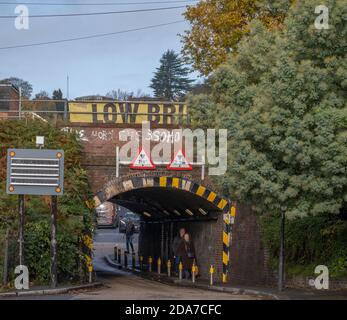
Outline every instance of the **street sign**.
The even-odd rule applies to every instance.
[[[180,170],[184,171],[185,170],[192,170],[192,166],[191,165],[187,160],[182,150],[179,150],[172,161],[167,167],[168,170]]]
[[[144,149],[141,149],[139,153],[135,158],[130,167],[132,169],[152,170],[156,168],[154,164],[150,158],[147,154]]]
[[[26,195],[63,195],[64,171],[64,150],[25,149],[8,149],[7,158],[7,194]]]

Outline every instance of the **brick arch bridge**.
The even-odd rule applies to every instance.
[[[229,263],[229,250],[232,224],[235,216],[235,203],[231,203],[229,199],[212,190],[210,185],[194,179],[191,175],[161,171],[157,172],[144,172],[111,178],[95,196],[94,201],[96,206],[108,201],[116,203],[140,215],[142,220],[139,245],[139,252],[145,257],[152,256],[166,260],[171,257],[171,245],[174,237],[180,227],[184,226],[193,237],[196,249],[199,268],[203,277],[208,278],[208,269],[211,264],[215,266],[217,276],[226,281]],[[206,251],[206,240],[215,244]],[[202,236],[206,239],[201,241],[198,236]],[[213,231],[207,235],[207,228]]]
[[[106,183],[101,191],[97,192],[94,198],[96,207],[106,201],[113,201],[132,210],[137,213],[142,214],[144,209],[154,213],[154,217],[146,217],[150,220],[154,218],[164,218],[169,216],[181,217],[182,213],[187,216],[193,218],[199,211],[201,215],[196,217],[198,220],[200,216],[207,216],[211,212],[217,212],[227,214],[231,213],[232,204],[229,199],[218,194],[200,181],[195,181],[190,177],[186,175],[173,174],[169,172],[155,173],[149,172],[145,172],[140,174],[117,177],[113,178]],[[143,200],[143,196],[149,199],[152,203],[142,203],[138,200]],[[165,193],[170,193],[169,197],[165,197]],[[175,195],[175,199],[170,198]],[[142,192],[147,193],[143,195]],[[180,209],[181,213],[177,211]],[[187,214],[186,209],[189,210]]]
[[[117,167],[117,149],[126,143],[120,140],[120,132],[130,129],[141,130],[140,123],[113,123],[119,118],[105,115],[108,110],[103,109],[103,114],[81,114],[70,115],[70,122],[62,129],[77,132],[83,145],[82,164],[86,171],[94,194],[95,206],[107,201],[124,206],[141,215],[142,223],[139,238],[139,250],[144,256],[161,257],[163,261],[172,256],[171,246],[173,238],[180,227],[185,227],[192,236],[196,249],[200,274],[204,278],[208,278],[210,265],[214,265],[216,279],[238,283],[264,283],[265,275],[265,259],[259,230],[256,219],[249,206],[234,203],[228,197],[218,194],[215,187],[207,175],[202,175],[202,165],[193,165],[193,171],[170,171],[166,169],[166,165],[157,165],[156,170],[132,170],[128,164],[124,164]],[[172,130],[180,126],[160,122],[160,116],[155,115],[158,119],[157,123],[151,123],[151,131],[163,129]],[[230,244],[228,234],[232,226],[232,241]],[[255,264],[260,271],[256,274],[253,268]],[[151,141],[151,148],[156,145],[156,141]],[[93,113],[99,107],[93,105]],[[229,225],[235,219],[235,225]]]

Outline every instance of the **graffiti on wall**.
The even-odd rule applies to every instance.
[[[116,129],[107,129],[109,128],[101,129],[94,128],[91,130],[87,130],[79,128],[65,127],[60,130],[68,133],[72,133],[76,134],[79,141],[92,143],[97,142],[102,142],[123,141],[126,139],[134,139],[138,141],[142,141],[142,130],[124,129],[120,131]],[[157,129],[155,130],[148,130],[148,135],[147,133],[144,140],[155,142],[165,142],[173,144],[179,142],[181,138],[180,132],[175,132],[175,130]]]
[[[175,130],[160,129],[154,130],[150,130],[150,128],[144,138],[145,140],[155,142],[160,142],[175,143],[180,141],[181,137],[180,132],[175,132]],[[125,129],[119,132],[119,138],[121,141],[125,141],[127,136],[128,138],[129,139],[134,139],[138,141],[142,141],[142,131],[140,130],[129,129]]]

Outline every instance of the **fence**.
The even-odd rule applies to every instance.
[[[57,100],[28,100],[20,98],[16,100],[4,99],[0,99],[0,119],[20,119],[24,118],[38,119],[45,122],[56,124],[60,122],[75,123],[96,123],[133,124],[140,124],[144,121],[148,121],[155,124],[172,125],[190,124],[190,116],[187,107],[183,102],[151,101],[125,101],[103,100],[88,100],[79,101]]]
[[[14,272],[15,266],[19,265],[18,252],[18,243],[17,238],[18,240],[17,232],[9,229],[9,227],[7,230],[0,228],[0,286],[7,286],[9,282],[14,279]]]

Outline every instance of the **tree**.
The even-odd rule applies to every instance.
[[[132,97],[133,92],[129,92],[121,90],[122,89],[116,89],[118,90],[113,90],[107,93],[106,96],[112,99],[120,101],[124,101],[128,100],[131,95]]]
[[[37,100],[46,100],[50,99],[49,94],[47,91],[42,90],[41,92],[40,90],[40,92],[36,94],[34,99]]]
[[[288,9],[292,1],[272,0],[261,0],[257,1],[251,0],[206,0],[198,2],[195,6],[189,6],[184,14],[186,19],[191,25],[191,29],[186,31],[182,37],[183,47],[182,52],[187,61],[192,64],[194,68],[204,75],[208,75],[217,67],[222,63],[226,61],[227,55],[230,51],[235,51],[240,40],[249,33],[250,27],[250,23],[255,17],[259,17],[264,24],[270,29],[277,29],[282,26],[283,20]]]
[[[172,100],[176,100],[181,98],[191,87],[192,80],[188,78],[189,68],[184,66],[184,63],[180,57],[172,50],[167,50],[162,56],[160,60],[160,66],[154,74],[154,77],[152,78],[150,87],[154,90],[155,97],[163,99]]]
[[[115,90],[113,90],[107,93],[106,96],[112,99],[119,101],[124,101],[141,98],[145,98],[149,97],[149,95],[141,91],[143,90],[140,89],[139,88],[135,94],[133,91],[126,91],[119,89]]]
[[[58,89],[53,91],[52,95],[52,99],[55,100],[63,100],[63,94],[60,88]],[[62,112],[66,111],[65,108],[65,103],[61,101],[59,101],[55,103],[55,109],[60,112]]]
[[[30,99],[33,89],[32,85],[28,82],[22,79],[14,77],[9,77],[11,78],[7,78],[0,81],[0,83],[6,83],[11,84],[17,87],[17,88],[21,88],[22,92],[22,96],[28,99]]]
[[[52,99],[55,100],[62,100],[63,98],[63,94],[60,88],[58,89],[53,91],[52,95]]]
[[[212,94],[193,97],[191,101],[194,116],[198,121],[202,113],[213,115],[215,126],[228,129],[229,138],[228,153],[228,173],[219,179],[224,190],[241,200],[252,202],[257,210],[264,213],[278,213],[283,205],[287,208],[287,217],[324,214],[337,214],[346,209],[347,193],[347,58],[345,49],[347,45],[347,8],[343,0],[328,0],[330,30],[317,30],[314,25],[317,15],[313,14],[318,1],[313,0],[301,0],[289,11],[284,30],[280,32],[270,32],[259,22],[253,22],[249,38],[242,41],[238,47],[238,54],[230,58],[226,64],[218,68],[212,79]]]

